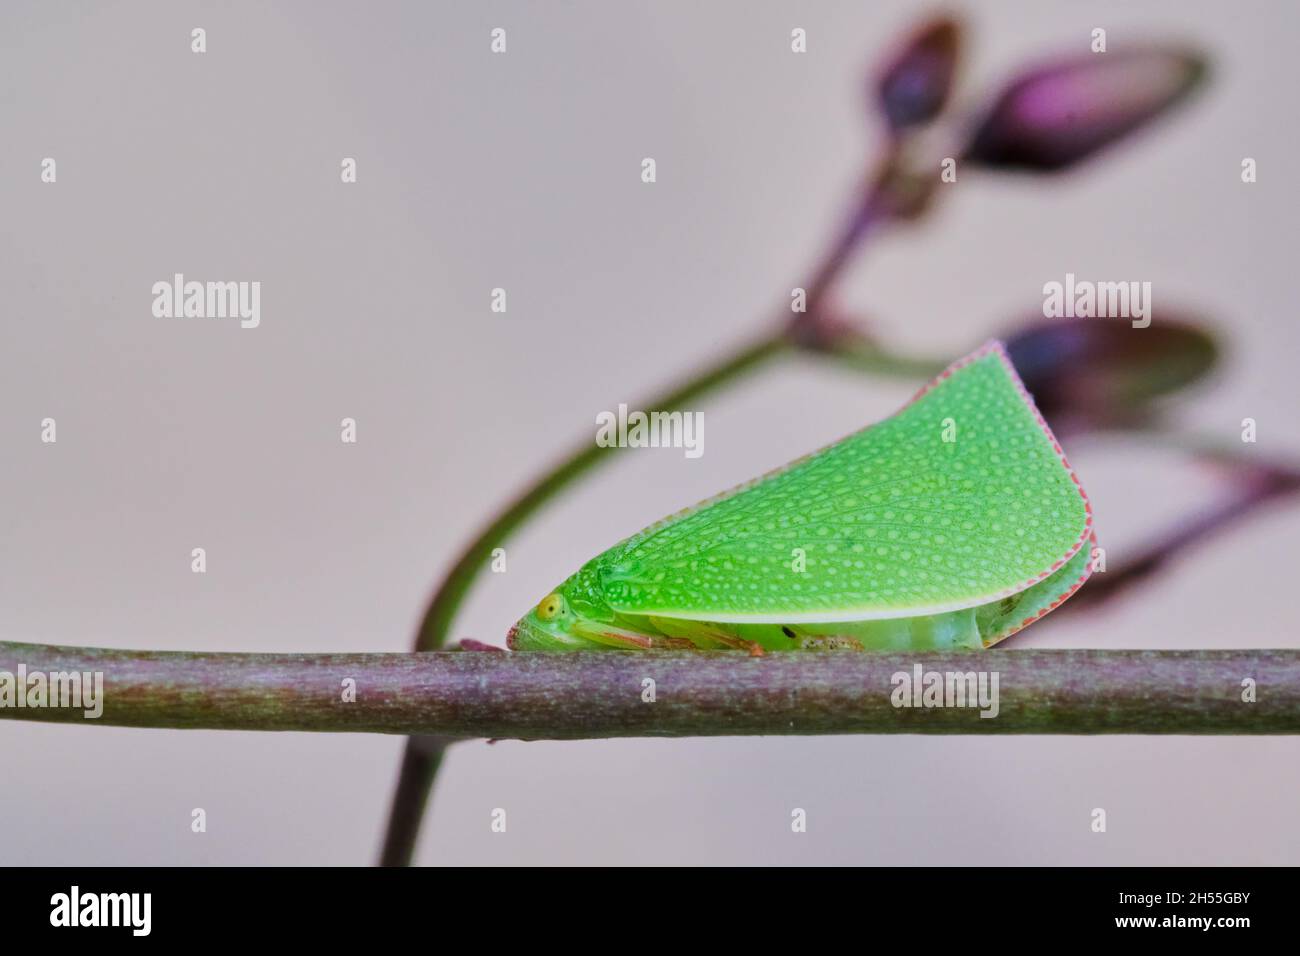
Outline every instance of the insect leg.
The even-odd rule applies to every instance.
[[[752,656],[763,656],[764,650],[758,642],[727,633],[715,625],[702,622],[679,619],[672,619],[650,616],[649,621],[655,628],[672,637],[685,638],[701,649],[727,649],[744,650]]]
[[[635,650],[646,650],[654,647],[654,639],[650,635],[642,634],[622,628],[583,620],[573,623],[572,629],[575,635],[598,644],[618,649]]]

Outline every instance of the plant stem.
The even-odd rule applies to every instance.
[[[1300,734],[1300,650],[1235,650],[1179,651],[999,649],[970,653],[785,653],[753,658],[738,652],[570,653],[251,654],[123,651],[0,642],[0,671],[104,673],[103,716],[89,721],[78,708],[0,708],[0,717],[141,727],[422,734],[466,738],[577,739],[647,736],[792,735],[879,733],[994,734]],[[912,675],[917,664],[926,672],[998,672],[997,718],[982,719],[974,707],[896,707],[891,699],[897,673]],[[1242,680],[1256,681],[1258,703],[1242,702]],[[356,701],[342,701],[343,681],[356,680]],[[647,678],[654,679],[654,702],[643,699]]]
[[[1257,509],[1271,502],[1300,493],[1300,475],[1284,466],[1272,467],[1229,456],[1232,448],[1215,452],[1214,461],[1236,466],[1241,473],[1233,490],[1207,509],[1183,518],[1168,530],[1156,536],[1128,557],[1121,565],[1106,572],[1095,574],[1077,596],[1062,607],[1062,611],[1076,613],[1090,610],[1123,594],[1165,568],[1167,564],[1193,547],[1202,544],[1227,527],[1242,520]]]
[[[844,227],[816,268],[806,288],[805,311],[783,326],[641,407],[669,412],[747,373],[773,356],[794,346],[828,353],[851,352],[886,369],[890,361],[859,333],[833,323],[823,305],[837,277],[867,236],[892,218],[890,187],[897,184],[897,149],[891,149],[876,167]],[[492,550],[557,493],[595,465],[611,450],[592,443],[583,445],[526,490],[464,550],[432,598],[417,635],[416,650],[432,651],[445,645],[455,615]],[[433,741],[409,741],[391,808],[381,866],[409,865],[427,799],[416,798],[416,791],[430,787],[445,747]]]
[[[592,439],[578,447],[524,491],[463,550],[431,599],[416,637],[416,651],[431,651],[445,646],[453,620],[474,581],[493,551],[547,502],[618,448],[598,446]],[[447,742],[409,740],[393,798],[380,863],[384,866],[406,866],[411,859],[429,793]],[[791,347],[790,329],[781,328],[745,345],[729,356],[640,407],[652,410],[668,411],[679,409],[709,392],[735,380]]]
[[[394,793],[381,856],[381,865],[408,866],[418,832],[418,823],[422,820],[448,745],[451,741],[445,737],[422,736],[410,738],[405,746],[397,784]],[[414,828],[394,826],[392,821],[413,821]]]
[[[416,650],[437,650],[445,644],[452,620],[475,578],[496,548],[544,504],[618,448],[600,446],[589,438],[524,491],[481,532],[462,552],[432,598],[417,635]],[[700,372],[685,382],[641,406],[646,410],[676,411],[707,393],[742,376],[791,346],[783,329],[750,342],[722,361]]]

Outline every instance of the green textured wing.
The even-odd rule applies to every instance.
[[[1001,343],[993,342],[951,366],[897,414],[772,474],[646,529],[595,559],[601,593],[614,611],[723,622],[796,622],[864,620],[932,614],[983,604],[1024,590],[1059,570],[1091,536],[1091,508],[1077,478],[1016,374]]]

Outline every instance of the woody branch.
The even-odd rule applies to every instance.
[[[1173,651],[997,649],[975,654],[772,654],[758,659],[731,652],[532,654],[445,652],[366,654],[256,654],[129,651],[0,642],[0,672],[103,672],[104,711],[97,721],[69,708],[0,706],[0,717],[142,727],[429,734],[453,738],[571,739],[646,736],[787,735],[905,733],[980,734],[1300,734],[1300,650]],[[925,685],[950,673],[985,675],[997,674],[996,718],[986,720],[990,700],[962,706],[920,706]],[[345,701],[346,681],[355,681],[355,700]]]

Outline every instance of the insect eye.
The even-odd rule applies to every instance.
[[[543,621],[550,621],[562,614],[565,609],[565,600],[559,593],[552,593],[542,600],[536,608],[537,617]]]

